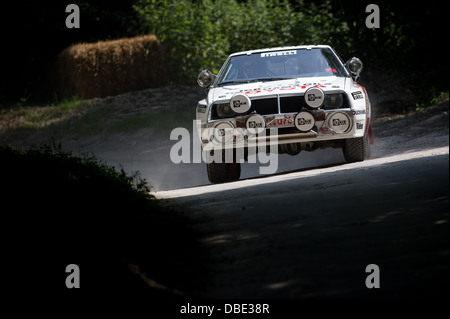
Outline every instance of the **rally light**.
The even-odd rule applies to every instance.
[[[233,111],[237,113],[245,113],[250,110],[251,105],[251,101],[249,97],[246,94],[242,93],[238,93],[234,95],[233,96],[230,101],[230,106]]]
[[[294,120],[294,123],[298,130],[302,132],[308,132],[313,128],[315,124],[315,120],[313,115],[311,113],[303,111],[297,114]]]
[[[328,117],[328,127],[334,132],[340,134],[345,133],[350,129],[351,125],[351,121],[348,115],[344,113],[340,112],[337,112]]]
[[[213,129],[213,136],[215,141],[219,143],[228,143],[233,140],[234,132],[234,127],[232,123],[227,121],[223,122],[221,122],[215,125]]]
[[[305,93],[304,98],[307,105],[312,108],[319,108],[323,104],[325,99],[325,95],[323,91],[318,87],[312,87],[305,91]]]
[[[257,114],[253,114],[247,119],[246,124],[247,131],[252,134],[258,134],[262,133],[265,129],[266,128],[266,124],[264,119],[261,115]]]

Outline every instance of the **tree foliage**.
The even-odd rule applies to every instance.
[[[227,55],[234,52],[258,48],[300,44],[301,43],[320,42],[322,34],[311,31],[311,24],[312,20],[287,1],[263,0],[238,1],[234,0],[219,1],[205,0],[198,1],[180,0],[157,1],[153,0],[140,0],[134,5],[140,19],[140,31],[154,33],[166,45],[170,73],[176,81],[190,82],[201,69],[208,68],[217,73]]]
[[[20,2],[12,2],[0,20],[4,25],[0,30],[5,47],[1,52],[5,55],[3,73],[0,82],[0,103],[9,96],[18,99],[42,92],[43,76],[49,61],[70,44],[118,38],[153,33],[164,43],[170,77],[173,82],[195,83],[195,78],[200,69],[209,68],[216,73],[228,54],[243,50],[287,45],[310,44],[328,44],[334,47],[345,61],[353,55],[362,58],[366,68],[377,67],[399,76],[415,89],[426,95],[433,91],[448,91],[448,58],[443,47],[443,39],[447,29],[444,3],[434,2],[426,5],[380,0],[375,2],[380,8],[380,29],[368,29],[364,23],[368,15],[365,7],[374,1],[330,0],[169,0],[125,0],[118,3],[105,0],[81,0],[76,2],[80,9],[81,29],[66,29],[65,24],[67,3],[56,0],[25,0]]]
[[[427,6],[424,10],[414,5],[405,6],[402,2],[379,1],[381,26],[378,30],[366,28],[365,20],[369,14],[365,11],[369,1],[358,2],[347,0],[334,1],[328,0],[318,2],[307,0],[296,1],[254,0],[243,1],[231,0],[216,1],[210,0],[167,0],[163,1],[149,0],[137,0],[134,5],[139,20],[137,32],[154,32],[163,42],[166,48],[170,74],[173,81],[193,83],[196,75],[201,69],[208,68],[217,73],[227,55],[233,52],[266,47],[306,44],[328,44],[336,48],[344,60],[356,55],[365,61],[366,65],[384,68],[408,81],[414,87],[419,78],[433,90],[448,90],[448,67],[444,63],[442,73],[435,68],[436,59],[446,60],[442,50],[429,51],[436,38],[436,30],[441,29],[442,15],[438,6]],[[411,74],[411,65],[415,66]]]

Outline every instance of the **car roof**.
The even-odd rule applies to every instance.
[[[257,53],[269,52],[287,50],[303,49],[324,48],[332,48],[328,45],[303,45],[299,46],[288,46],[280,47],[268,48],[260,49],[245,51],[237,52],[230,55],[230,57],[240,55],[249,55]]]

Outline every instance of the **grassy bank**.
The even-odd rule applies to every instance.
[[[83,100],[76,96],[72,96],[72,97],[61,100],[45,106],[32,106],[19,103],[0,109],[0,132],[17,129],[22,130],[34,130],[46,127],[55,123],[62,122],[81,115],[85,113],[92,104],[92,101],[88,100]]]
[[[82,99],[76,96],[43,106],[27,106],[20,104],[14,105],[0,110],[0,144],[4,144],[20,146],[50,144],[49,137],[59,140],[86,138],[95,136],[103,138],[112,137],[122,134],[133,134],[143,129],[147,137],[169,137],[171,130],[176,127],[183,127],[192,128],[192,120],[195,116],[194,108],[198,100],[202,98],[204,94],[197,86],[168,86],[163,88],[142,90],[104,98]]]
[[[78,296],[94,297],[98,294],[105,296],[121,296],[134,295],[172,298],[189,285],[185,280],[190,277],[192,252],[195,247],[195,239],[182,215],[166,211],[160,208],[155,198],[149,194],[147,183],[137,174],[130,176],[104,164],[87,154],[80,158],[50,147],[27,151],[6,147],[0,147],[0,173],[3,237],[5,245],[2,257],[6,265],[7,281],[6,286],[13,296],[21,296],[29,289],[40,292],[38,299],[69,301]],[[65,288],[65,266],[75,263],[80,267],[81,288],[79,293]],[[31,287],[28,275],[30,271],[34,274]],[[150,287],[147,283],[157,283]]]

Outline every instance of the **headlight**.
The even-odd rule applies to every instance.
[[[233,117],[235,116],[235,112],[231,109],[231,107],[229,103],[223,103],[219,104],[215,104],[216,111],[218,119],[219,118],[226,118]]]
[[[344,103],[344,99],[343,94],[328,94],[325,96],[324,107],[326,109],[335,109],[340,108],[342,107]]]

